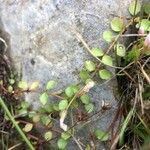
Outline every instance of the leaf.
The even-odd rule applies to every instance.
[[[112,75],[108,70],[104,69],[102,70],[100,70],[99,73],[100,78],[105,80],[110,79]]]
[[[95,106],[91,103],[90,103],[86,105],[85,104],[85,108],[88,113],[91,113],[93,111],[94,107]]]
[[[103,34],[103,38],[106,42],[110,43],[112,41],[113,35],[112,37],[112,32],[110,31],[104,31]]]
[[[34,123],[36,123],[40,121],[40,115],[36,114],[37,115],[34,115],[32,119]]]
[[[135,15],[136,15],[140,12],[141,8],[141,4],[140,4],[139,0],[133,0],[129,5],[129,10],[130,14],[134,16]]]
[[[56,81],[52,80],[48,81],[48,82],[46,86],[46,89],[49,90],[53,89],[56,85]]]
[[[68,142],[67,141],[67,140],[62,139],[64,138],[60,138],[57,142],[58,148],[61,149],[65,149],[65,147],[66,147]]]
[[[31,123],[27,123],[23,129],[23,131],[28,132],[30,132],[32,130],[33,126],[33,124]]]
[[[86,94],[85,94],[80,97],[80,98],[83,104],[89,104],[90,100],[89,96]]]
[[[37,113],[35,111],[31,111],[29,112],[28,113],[28,117],[31,118]]]
[[[85,149],[86,150],[92,150],[90,146],[91,145],[87,145]]]
[[[103,55],[104,53],[102,49],[98,48],[93,48],[91,51],[92,54],[96,57],[104,56]]]
[[[68,132],[64,132],[61,134],[61,138],[63,138],[65,140],[69,139],[71,136],[71,134],[67,131]]]
[[[50,113],[54,111],[53,106],[52,104],[46,104],[44,107],[44,108],[46,111],[46,112]]]
[[[145,3],[144,7],[144,11],[148,16],[150,13],[150,2],[146,3]]]
[[[108,133],[102,130],[98,129],[96,129],[95,134],[95,135],[97,138],[98,139],[102,141],[107,141],[109,137]]]
[[[68,97],[72,97],[74,95],[74,91],[72,87],[73,86],[70,86],[65,89],[65,93]]]
[[[122,31],[124,27],[124,24],[122,19],[118,18],[115,17],[111,22],[111,27],[113,31],[118,32]]]
[[[27,114],[27,110],[25,109],[20,109],[18,112],[19,115],[22,116],[26,116]]]
[[[51,131],[49,131],[45,133],[44,136],[45,140],[47,141],[51,140],[53,135]]]
[[[144,30],[145,31],[150,31],[150,20],[146,19],[142,19],[140,23],[140,28],[141,26]]]
[[[89,60],[85,62],[85,66],[87,70],[91,72],[95,70],[95,64],[91,61]]]
[[[108,56],[109,55],[104,55],[102,58],[102,63],[106,64],[104,65],[112,66],[113,64],[112,57]]]
[[[38,113],[41,114],[45,114],[46,112],[47,111],[43,108],[43,104],[42,106],[38,108]]]
[[[40,103],[41,101],[42,105],[45,105],[47,103],[48,99],[48,95],[45,91],[40,97]]]
[[[21,104],[21,108],[25,109],[29,108],[30,105],[29,104],[27,101],[22,101]]]
[[[80,77],[84,82],[88,79],[90,78],[89,75],[86,70],[82,69],[80,72]]]
[[[18,86],[20,89],[27,90],[28,88],[27,82],[22,80],[23,81],[19,81]]]
[[[61,100],[59,103],[59,110],[65,110],[66,109],[68,105],[68,101],[66,100]]]
[[[71,86],[74,94],[75,94],[81,89],[76,85],[72,85],[74,86]]]
[[[119,42],[116,46],[116,52],[118,56],[123,57],[124,57],[126,53],[126,49],[124,45],[123,44],[119,44]]]
[[[42,115],[41,118],[41,122],[45,125],[47,126],[51,121],[52,120],[48,117],[50,116],[44,115]]]
[[[12,86],[15,82],[15,80],[13,79],[9,79],[9,82]]]
[[[39,87],[39,83],[40,82],[36,81],[32,83],[30,87],[30,90],[35,90]]]
[[[59,111],[59,107],[58,104],[53,104],[53,108],[55,111]]]
[[[13,93],[13,88],[10,84],[8,87],[8,91],[9,93]]]

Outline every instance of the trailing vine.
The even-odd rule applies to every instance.
[[[129,148],[134,148],[134,144],[137,143],[141,146],[148,140],[144,136],[149,137],[150,132],[149,125],[149,118],[145,112],[145,107],[149,107],[146,110],[150,109],[150,105],[146,105],[150,99],[149,91],[150,79],[148,73],[150,73],[149,66],[150,56],[150,2],[143,5],[137,0],[135,0],[130,3],[129,8],[130,18],[126,18],[120,16],[113,18],[110,24],[110,30],[103,32],[103,39],[109,45],[107,50],[98,47],[94,48],[90,48],[85,41],[81,34],[75,31],[74,32],[78,40],[80,40],[85,48],[95,59],[95,61],[91,60],[86,60],[84,64],[84,68],[80,70],[79,74],[82,81],[78,84],[73,84],[66,87],[64,91],[54,91],[57,84],[55,80],[49,80],[43,90],[39,92],[40,81],[36,81],[30,84],[25,81],[20,81],[17,83],[15,76],[11,75],[9,78],[9,83],[5,90],[16,99],[20,99],[23,93],[33,93],[35,92],[40,94],[39,99],[40,106],[37,110],[33,110],[31,105],[26,101],[21,101],[15,109],[15,114],[10,114],[9,110],[6,109],[4,99],[0,99],[1,104],[12,123],[18,122],[19,126],[17,124],[17,131],[22,133],[23,130],[27,136],[23,136],[23,140],[25,140],[30,149],[37,149],[41,146],[57,139],[57,147],[60,149],[65,149],[70,139],[74,140],[80,150],[93,150],[97,149],[97,143],[100,142],[108,143],[110,149],[114,149],[118,147]],[[100,116],[111,109],[111,105],[103,102],[102,106],[99,111],[95,112],[94,110],[94,106],[88,94],[89,90],[95,86],[97,78],[97,76],[103,81],[102,85],[116,77],[118,81],[120,96],[116,113],[108,130],[104,131],[100,129],[95,129],[94,131],[90,131],[85,135],[88,139],[89,143],[83,143],[76,138],[76,133],[90,123],[93,117]],[[44,129],[43,137],[34,135],[34,129]],[[133,138],[131,141],[124,140],[127,135],[133,135],[134,137],[138,136],[136,143]],[[57,98],[57,102],[50,102],[51,97]],[[118,129],[114,129],[117,121],[119,121]],[[110,72],[111,68],[115,68],[116,72]],[[116,130],[111,135],[110,132],[112,129]],[[133,33],[130,33],[130,28],[134,29]],[[138,124],[141,129],[136,129]],[[124,41],[128,41],[126,45]],[[4,86],[2,82],[0,86]],[[12,119],[14,116],[15,120]],[[21,126],[22,130],[20,131]]]

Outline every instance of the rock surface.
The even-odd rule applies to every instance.
[[[71,83],[77,83],[79,80],[78,72],[83,66],[86,59],[90,58],[90,55],[77,39],[73,32],[75,30],[81,34],[90,47],[107,47],[103,44],[102,35],[103,31],[107,29],[112,17],[112,14],[121,15],[127,14],[127,7],[130,0],[121,1],[123,0],[0,0],[0,26],[9,36],[10,54],[17,71],[22,78],[27,81],[30,82],[37,80],[41,81],[41,88],[45,85],[48,80],[53,79],[57,80],[58,84],[57,89],[62,89]],[[104,85],[97,84],[91,91],[91,98],[98,110],[101,106],[101,101],[104,100],[111,103],[114,107],[116,103],[112,85],[117,85],[115,80],[108,84]],[[111,113],[104,116],[100,120],[93,123],[93,128],[98,127],[106,130],[112,119],[113,111]],[[38,108],[39,102],[38,95],[34,94],[35,95],[29,95],[25,98],[33,104],[34,108]],[[67,149],[73,150],[73,148],[71,147]]]

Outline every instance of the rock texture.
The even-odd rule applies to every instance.
[[[18,73],[23,79],[29,82],[37,80],[41,81],[41,88],[45,85],[48,80],[53,79],[57,80],[58,84],[57,89],[62,89],[71,83],[77,83],[79,80],[78,72],[83,67],[84,61],[90,57],[90,55],[77,39],[73,32],[75,30],[81,34],[90,47],[107,47],[103,44],[102,35],[103,31],[108,28],[109,23],[114,14],[117,15],[125,15],[127,12],[127,7],[130,0],[121,1],[123,0],[0,0],[0,25],[8,36],[9,35],[10,55]],[[101,85],[98,83],[91,91],[91,97],[97,108],[101,107],[101,101],[104,100],[111,103],[115,107],[116,103],[112,85],[116,85],[116,81],[113,81],[106,85]],[[98,127],[105,129],[107,129],[112,117],[113,111],[109,114],[105,115],[102,119],[93,123],[93,128]],[[34,94],[35,95],[29,95],[25,98],[33,104],[34,108],[38,108],[39,102],[38,95]],[[71,147],[67,149],[72,149]]]

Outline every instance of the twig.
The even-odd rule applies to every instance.
[[[114,141],[113,142],[113,143],[110,148],[110,150],[115,150],[116,148],[117,143],[119,139],[119,134],[118,134]]]
[[[0,130],[1,133],[5,134],[9,134],[10,133]]]
[[[90,48],[83,38],[81,34],[74,30],[73,33],[76,35],[77,39],[81,41],[84,46],[92,56],[96,59],[101,62],[101,60],[97,57],[93,55]]]
[[[141,81],[139,83],[139,96],[141,104],[141,111],[143,115],[144,113],[144,108],[143,99],[142,92],[143,94],[143,90],[142,86],[143,88]],[[138,77],[140,81],[139,74],[138,76]]]
[[[65,98],[54,93],[51,93],[48,95],[56,97],[63,100]]]
[[[143,74],[148,83],[150,84],[150,78],[143,68],[139,62],[138,62],[140,66],[141,71]]]
[[[147,64],[150,59],[150,57],[148,57],[148,58],[142,66],[144,68],[146,64]]]
[[[144,37],[148,35],[146,34],[123,34],[125,35],[120,35],[120,37]]]
[[[73,31],[74,33],[75,34],[76,34],[77,39],[81,41],[84,46],[92,56],[100,62],[101,65],[102,63],[101,59],[100,59],[97,57],[92,54],[94,53],[92,53],[90,48],[83,38],[83,36],[79,33],[77,31]],[[110,66],[112,67],[110,68],[121,69],[121,67],[114,66]],[[107,54],[107,52],[103,55],[103,56]],[[99,64],[98,67],[99,69]],[[96,71],[97,73],[97,70]]]
[[[80,144],[76,138],[72,135],[73,139],[79,148],[81,150],[83,150],[82,146]]]
[[[23,143],[19,143],[9,148],[8,150],[12,150],[16,148],[22,144]]]

